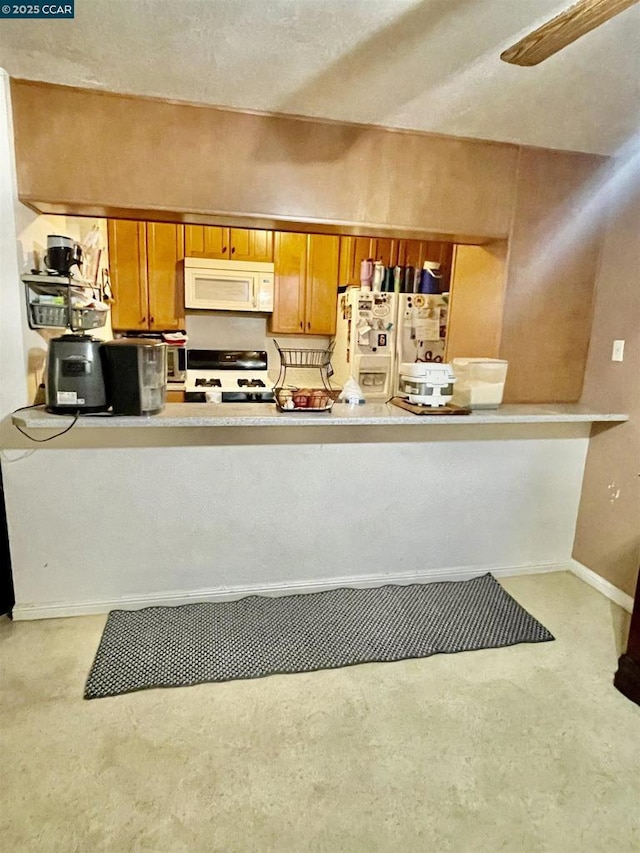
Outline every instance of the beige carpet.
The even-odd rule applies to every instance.
[[[331,671],[139,693],[91,702],[82,700],[83,686],[104,625],[104,617],[0,624],[2,670],[0,839],[6,851],[225,851],[327,852],[448,851],[455,853],[487,853],[519,851],[637,853],[640,849],[640,710],[612,688],[611,682],[627,620],[625,613],[571,575],[562,573],[505,580],[503,586],[556,636],[557,641],[387,664],[370,664]]]

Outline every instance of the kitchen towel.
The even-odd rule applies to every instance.
[[[136,611],[111,611],[83,694],[88,699],[106,697],[153,687],[172,687],[340,667],[367,662],[385,662],[555,639],[505,591],[490,573],[467,581],[385,586],[365,589],[341,588],[319,593],[275,597],[251,596],[235,601],[190,604],[172,607],[151,607]]]

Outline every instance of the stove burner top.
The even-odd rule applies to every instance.
[[[210,379],[202,378],[195,378],[195,387],[221,387],[221,382],[219,378],[208,378]]]
[[[240,378],[237,381],[238,386],[242,388],[265,388],[266,386],[264,382],[260,379],[256,378],[250,379],[252,380]]]

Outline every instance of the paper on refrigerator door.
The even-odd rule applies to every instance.
[[[439,319],[421,318],[414,319],[415,338],[422,341],[434,341],[439,340],[440,334],[440,328]]]
[[[372,330],[372,328],[366,320],[361,320],[358,324],[357,328],[358,338],[358,344],[361,346],[369,346],[369,334]]]

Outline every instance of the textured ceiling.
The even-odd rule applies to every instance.
[[[563,0],[75,0],[75,20],[0,20],[0,63],[12,76],[79,86],[247,109],[323,117],[464,136],[610,154],[636,133],[640,122],[640,5],[633,7],[538,66],[524,69],[500,62],[499,53],[525,33],[573,3]]]

